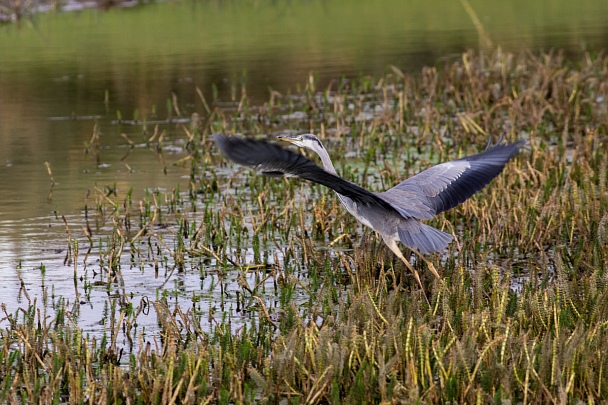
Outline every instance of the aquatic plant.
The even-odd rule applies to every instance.
[[[12,314],[2,307],[0,338],[0,401],[7,403],[249,403],[512,402],[531,403],[597,401],[608,396],[607,282],[608,166],[608,60],[602,55],[588,55],[577,63],[568,62],[560,52],[516,55],[497,51],[489,56],[466,52],[457,60],[412,76],[391,68],[383,78],[341,82],[320,90],[313,77],[297,95],[272,95],[266,106],[250,106],[244,92],[232,108],[210,104],[198,126],[176,126],[177,130],[148,138],[153,153],[160,155],[171,141],[180,138],[190,156],[175,163],[188,174],[188,187],[163,192],[151,190],[139,201],[115,187],[98,188],[88,199],[86,226],[74,228],[66,218],[68,248],[65,261],[74,266],[74,297],[58,297],[48,285],[40,302],[22,289],[24,306]],[[344,157],[337,170],[343,177],[378,191],[433,164],[484,149],[489,136],[529,140],[530,146],[479,196],[430,223],[460,236],[444,253],[429,256],[443,279],[441,283],[426,271],[420,274],[431,304],[422,299],[419,287],[403,266],[377,239],[342,211],[336,198],[325,189],[296,181],[277,181],[225,165],[209,136],[215,132],[256,136],[295,132],[316,132],[334,154]],[[100,289],[108,295],[99,333],[85,332],[77,323],[86,304],[86,295]],[[125,287],[125,280],[138,274],[159,282],[156,297],[139,298]],[[158,331],[142,330],[137,321],[148,313],[157,314]],[[201,284],[183,286],[190,275]]]

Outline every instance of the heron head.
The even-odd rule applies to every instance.
[[[309,149],[314,151],[318,151],[320,149],[324,149],[319,139],[313,134],[307,133],[308,134],[291,135],[279,136],[278,139],[292,143],[299,147]]]

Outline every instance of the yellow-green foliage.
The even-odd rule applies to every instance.
[[[154,300],[161,333],[154,346],[131,332],[143,306],[130,302],[128,292],[115,300],[122,308],[102,337],[83,337],[67,304],[55,319],[43,318],[35,301],[16,314],[5,314],[11,325],[0,332],[0,401],[8,403],[378,403],[502,403],[596,402],[608,396],[608,274],[608,186],[608,59],[590,54],[578,63],[568,63],[560,53],[515,55],[498,51],[488,57],[470,52],[440,68],[425,68],[420,75],[405,75],[396,68],[377,81],[371,78],[318,90],[312,78],[298,99],[274,96],[263,108],[249,106],[245,95],[235,111],[212,110],[201,129],[188,131],[192,175],[188,194],[154,195],[139,204],[107,204],[108,197],[99,197],[100,213],[114,220],[113,236],[100,252],[100,260],[109,266],[108,283],[120,283],[123,248],[130,243],[134,262],[144,258],[162,268],[164,260],[175,264],[175,271],[208,271],[219,281],[232,276],[239,285],[237,294],[210,305],[204,314],[173,304],[169,297]],[[330,191],[296,181],[276,181],[243,170],[227,176],[209,174],[224,164],[208,137],[214,131],[254,135],[289,129],[317,132],[323,137],[343,176],[378,191],[434,163],[482,150],[489,138],[528,139],[529,145],[490,186],[462,206],[432,222],[457,238],[447,252],[429,257],[444,278],[439,282],[418,262],[430,307],[405,267],[368,232],[346,214]],[[234,328],[222,313],[223,305],[242,305],[250,318],[244,327]],[[134,353],[123,353],[115,337],[123,330],[137,343]],[[185,217],[199,199],[208,202],[192,221]],[[293,120],[293,111],[305,112],[306,120]],[[199,324],[203,317],[214,326],[204,331]],[[261,296],[275,295],[275,306]],[[159,223],[171,225],[164,234]]]

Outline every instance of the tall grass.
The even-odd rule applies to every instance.
[[[318,90],[313,76],[297,96],[273,96],[264,107],[249,106],[245,93],[234,110],[211,109],[200,128],[183,128],[191,152],[189,190],[151,194],[139,203],[107,194],[96,196],[96,212],[112,225],[94,252],[103,264],[104,288],[93,282],[88,288],[109,289],[106,329],[101,335],[87,335],[76,325],[78,302],[55,301],[56,315],[46,318],[44,305],[26,296],[22,310],[1,315],[8,326],[0,332],[0,400],[7,403],[371,403],[495,402],[542,403],[596,402],[608,396],[608,307],[607,243],[608,205],[608,58],[591,54],[577,63],[568,62],[560,52],[515,55],[498,51],[486,57],[468,51],[458,61],[411,76],[394,69],[379,79],[366,78]],[[429,256],[444,279],[440,283],[417,261],[431,305],[401,263],[369,232],[347,215],[329,190],[299,182],[268,179],[247,170],[233,169],[218,155],[209,135],[213,132],[254,135],[314,131],[323,138],[344,177],[379,191],[431,164],[483,150],[489,138],[528,139],[528,147],[490,186],[463,205],[432,222],[457,238],[445,253]],[[149,266],[157,272],[197,272],[212,284],[208,292],[192,296],[192,307],[181,306],[162,290],[147,302],[132,302],[128,291],[121,290],[121,278],[129,266]],[[158,315],[159,333],[152,337],[137,328],[138,315],[152,306]],[[85,248],[71,241],[71,258],[78,273]],[[236,308],[248,321],[239,324],[228,309]]]

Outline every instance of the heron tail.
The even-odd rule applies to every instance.
[[[401,242],[408,247],[418,249],[422,254],[427,254],[445,249],[452,240],[453,236],[430,226],[424,224],[414,219],[406,220],[398,227],[398,235]]]

